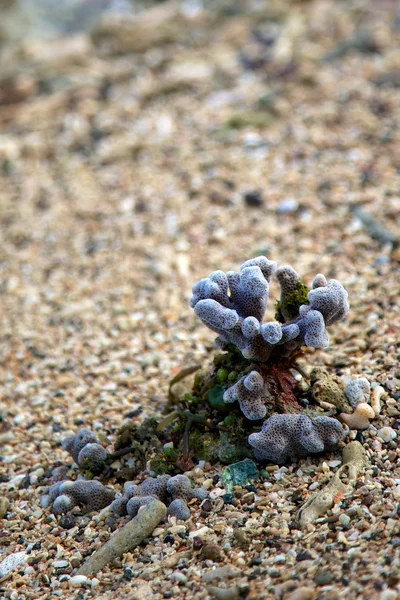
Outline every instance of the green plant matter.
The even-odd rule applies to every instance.
[[[292,292],[288,293],[283,300],[278,300],[275,305],[275,319],[281,323],[285,323],[285,319],[283,316],[282,311],[286,312],[290,319],[294,319],[298,315],[300,306],[309,304],[308,296],[309,288],[299,280],[296,284],[296,289]]]

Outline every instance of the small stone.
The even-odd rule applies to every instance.
[[[317,585],[321,586],[328,585],[332,582],[333,578],[333,574],[329,571],[323,570],[325,571],[317,571],[315,575],[314,579]]]
[[[315,590],[310,587],[300,587],[295,590],[286,598],[286,596],[285,595],[285,600],[314,600],[315,596]]]
[[[0,564],[0,579],[7,576],[11,573],[18,569],[19,567],[27,562],[28,555],[24,552],[16,552],[5,557]]]
[[[88,579],[86,576],[77,574],[79,575],[77,575],[73,576],[70,581],[73,586],[76,587],[80,587],[85,584],[88,580]]]
[[[397,437],[396,431],[390,427],[386,426],[378,430],[377,435],[380,439],[381,438],[386,444]]]
[[[69,514],[66,514],[61,517],[58,523],[60,527],[67,530],[72,528],[75,526],[76,520],[74,516]]]
[[[299,207],[299,205],[296,199],[291,197],[290,197],[283,199],[278,205],[275,211],[279,214],[284,214],[297,211]]]
[[[255,190],[255,191],[246,192],[244,195],[244,200],[247,206],[254,207],[261,207],[264,203],[261,192],[259,190]]]
[[[6,514],[10,503],[8,498],[4,496],[3,496],[1,497],[0,498],[0,519],[2,519],[4,518]]]
[[[59,569],[61,569],[69,566],[70,563],[66,560],[58,560],[53,563],[54,568]]]
[[[238,586],[234,586],[229,588],[220,588],[213,586],[208,586],[207,590],[208,590],[209,594],[217,600],[235,600],[240,597],[240,590]]]
[[[227,494],[232,494],[234,486],[244,487],[254,481],[257,481],[259,477],[259,473],[256,464],[250,459],[246,459],[228,466],[222,470],[221,479]]]

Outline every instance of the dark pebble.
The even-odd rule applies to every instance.
[[[123,569],[124,575],[124,579],[128,581],[130,581],[133,577],[133,571],[132,569],[128,567],[124,567],[124,571]]]
[[[300,562],[303,561],[308,560],[312,560],[312,556],[309,552],[305,551],[306,552],[301,552],[296,555],[296,561]]]
[[[172,535],[168,535],[163,539],[164,543],[168,543],[173,544],[174,542],[174,537]]]
[[[233,495],[231,494],[224,494],[221,496],[224,502],[224,504],[232,504],[233,499]]]
[[[193,550],[197,551],[201,549],[203,545],[203,541],[198,537],[194,537],[193,542]]]
[[[74,516],[69,514],[66,514],[60,518],[59,523],[58,521],[59,526],[63,528],[64,529],[70,529],[74,527],[76,523],[76,520]]]
[[[249,563],[249,566],[254,566],[261,565],[262,563],[262,559],[260,557],[256,557],[252,559],[251,559]]]
[[[391,539],[391,543],[393,547],[400,547],[400,537],[395,537]]]
[[[262,206],[264,202],[262,197],[261,192],[256,190],[257,191],[247,192],[244,195],[244,200],[247,205],[247,206],[254,207],[260,207]]]

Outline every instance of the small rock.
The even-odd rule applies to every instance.
[[[246,192],[244,195],[244,200],[247,205],[251,207],[261,207],[264,203],[261,192],[259,190],[255,190],[255,191]]]
[[[298,203],[296,199],[291,197],[282,200],[278,205],[275,211],[279,214],[284,214],[297,211],[299,207]]]
[[[386,426],[378,430],[377,435],[380,439],[381,438],[386,444],[397,437],[396,431],[390,427]]]
[[[27,562],[28,555],[24,552],[17,552],[7,556],[0,564],[0,579],[7,576],[19,568],[19,567]]]
[[[285,600],[314,600],[315,596],[315,591],[310,587],[300,587],[292,592],[287,598],[285,596]]]
[[[54,562],[53,565],[55,569],[61,569],[69,566],[69,562],[66,560],[58,560]]]
[[[59,521],[58,523],[60,527],[67,530],[72,528],[75,526],[76,520],[74,516],[69,514],[65,514],[67,515],[62,516]]]
[[[218,588],[214,586],[208,586],[208,591],[210,595],[218,600],[235,600],[239,598],[240,592],[239,588],[236,586],[229,588]]]
[[[317,571],[315,575],[314,579],[317,585],[321,586],[328,585],[332,582],[333,578],[333,574],[329,571]]]
[[[225,489],[227,494],[232,494],[234,486],[239,486],[244,487],[254,481],[258,480],[259,474],[256,464],[250,459],[246,459],[230,465],[223,469],[221,476],[221,480]]]
[[[4,496],[0,497],[0,519],[4,518],[6,514],[10,503],[8,498]]]
[[[79,587],[85,584],[88,580],[88,579],[86,576],[82,575],[76,575],[72,577],[70,581],[73,586],[75,587]]]

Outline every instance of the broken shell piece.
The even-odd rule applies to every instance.
[[[371,406],[374,411],[376,417],[377,416],[379,415],[381,411],[381,399],[382,397],[387,396],[387,392],[385,390],[382,386],[377,386],[372,390]]]
[[[359,403],[352,414],[342,413],[339,416],[340,420],[348,425],[351,429],[355,429],[362,430],[367,429],[371,425],[369,420],[375,418],[375,413],[373,409],[369,404],[365,403]]]

